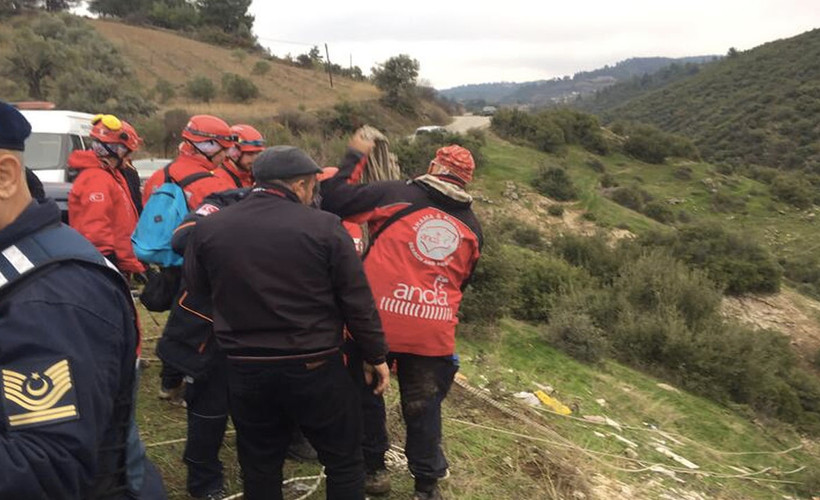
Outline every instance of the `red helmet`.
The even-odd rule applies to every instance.
[[[236,145],[241,152],[259,152],[264,150],[265,144],[265,139],[259,131],[250,125],[242,124],[238,124],[231,127],[231,132],[237,137],[237,141]]]
[[[203,142],[211,140],[215,141],[224,148],[228,148],[234,145],[236,141],[236,137],[226,122],[217,117],[209,115],[194,115],[188,122],[181,134],[183,138],[195,143],[198,142]]]
[[[109,144],[121,144],[132,152],[138,149],[143,142],[133,127],[127,122],[119,119],[113,115],[108,115],[98,114],[92,120],[92,124],[91,137],[102,143]]]

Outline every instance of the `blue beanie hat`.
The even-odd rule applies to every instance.
[[[24,151],[25,147],[25,141],[29,136],[31,132],[31,126],[24,116],[14,107],[0,100],[0,149],[20,151]]]

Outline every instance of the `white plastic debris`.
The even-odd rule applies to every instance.
[[[667,448],[663,446],[656,446],[655,450],[690,469],[695,470],[701,468],[695,464],[683,457],[673,452]]]
[[[542,405],[537,396],[532,393],[528,392],[519,392],[512,395],[516,398],[520,400],[524,403],[528,405],[533,407],[537,407]]]

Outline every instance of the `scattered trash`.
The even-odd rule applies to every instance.
[[[631,448],[625,448],[624,450],[624,454],[628,457],[632,459],[638,459],[639,457],[638,453],[636,452]]]
[[[535,407],[539,407],[541,404],[538,397],[534,394],[529,392],[519,392],[512,395],[526,404]]]
[[[659,434],[670,441],[680,446],[684,446],[684,443],[670,435],[669,434],[659,430]]]
[[[608,417],[605,417],[605,423],[610,426],[616,429],[620,432],[622,429],[620,424],[613,420]]]
[[[555,391],[555,389],[550,385],[546,385],[535,382],[534,384],[536,387],[549,395],[552,395]]]
[[[594,431],[594,435],[600,438],[605,438],[608,437],[604,434],[597,431]]]
[[[605,399],[601,398],[597,399],[594,401],[599,405],[603,407],[607,407],[607,403]]]
[[[666,475],[667,476],[680,483],[684,483],[685,481],[677,477],[676,473],[659,465],[654,465],[650,467],[651,471]]]
[[[681,464],[690,469],[698,469],[701,468],[697,465],[675,453],[663,446],[656,446],[655,450]]]
[[[587,421],[598,424],[602,424],[602,425],[607,423],[605,417],[596,415],[584,415],[582,418]]]
[[[569,415],[573,412],[569,408],[559,401],[546,394],[544,391],[536,390],[534,394],[542,403],[557,413],[564,415]]]
[[[619,435],[614,433],[610,433],[610,435],[614,437],[619,441],[627,445],[632,448],[638,448],[638,444],[627,439]]]

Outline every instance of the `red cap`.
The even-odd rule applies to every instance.
[[[447,169],[450,175],[454,176],[461,180],[466,184],[472,181],[475,168],[475,163],[472,155],[469,150],[458,145],[450,145],[437,150],[435,157],[432,161],[433,164],[438,165]]]

